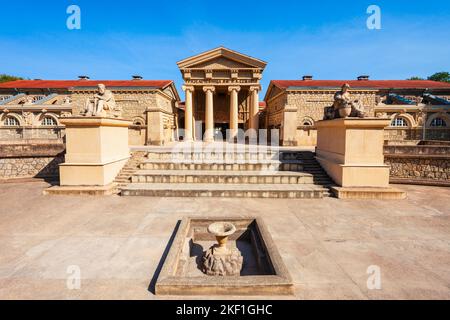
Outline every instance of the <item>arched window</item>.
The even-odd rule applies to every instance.
[[[447,123],[441,118],[437,117],[438,118],[433,119],[430,125],[432,127],[447,127]]]
[[[19,126],[20,124],[18,119],[12,116],[8,116],[4,121],[4,125],[7,126]]]
[[[48,117],[44,117],[41,123],[44,126],[57,126],[57,122],[56,121],[53,117],[47,116]]]
[[[406,120],[402,117],[397,117],[393,119],[391,123],[391,127],[407,127],[408,125]]]
[[[314,125],[314,121],[312,119],[308,118],[304,118],[302,121],[302,126],[312,126]]]

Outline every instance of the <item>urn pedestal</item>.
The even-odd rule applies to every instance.
[[[128,141],[128,128],[132,123],[123,119],[99,117],[69,117],[61,119],[61,123],[65,125],[66,139],[66,149],[65,162],[59,166],[60,176],[60,186],[50,188],[46,190],[45,194],[56,194],[60,193],[67,194],[108,194],[113,193],[115,186],[113,182],[115,178],[130,157]]]
[[[243,264],[243,258],[240,252],[237,248],[233,248],[227,247],[228,237],[232,235],[236,232],[236,228],[232,223],[226,222],[218,222],[211,224],[208,228],[208,233],[214,234],[218,243],[207,250],[204,254],[202,261],[203,265],[202,270],[205,274],[212,276],[239,276],[241,272]]]
[[[384,164],[383,147],[384,143],[384,128],[390,124],[390,120],[375,118],[347,118],[319,121],[315,124],[317,128],[317,144],[316,151],[317,159],[328,174],[338,186],[331,189],[338,198],[373,199],[403,199],[406,195],[403,191],[389,187],[389,177],[390,167]]]

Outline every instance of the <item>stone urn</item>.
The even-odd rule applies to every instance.
[[[227,248],[226,249],[226,245],[228,241],[228,237],[232,235],[236,232],[236,228],[232,223],[222,222],[217,222],[219,223],[214,223],[210,225],[209,225],[207,229],[209,233],[215,235],[216,239],[218,243],[218,247],[216,247],[216,251],[219,252],[226,252]]]
[[[208,275],[215,276],[239,276],[242,269],[243,262],[243,258],[239,250],[235,247],[231,248],[227,246],[228,238],[236,232],[236,228],[232,223],[226,222],[217,222],[208,226],[207,230],[209,233],[214,235],[218,243],[209,248],[204,254],[202,261],[202,271]]]
[[[346,106],[348,107],[341,108],[338,110],[340,118],[346,118],[350,116],[352,111],[352,107],[350,106]]]

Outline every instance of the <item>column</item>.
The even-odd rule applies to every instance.
[[[185,92],[186,97],[185,106],[185,134],[184,141],[189,141],[187,142],[193,141],[193,109],[192,98],[192,94],[194,90],[194,87],[190,86],[183,86],[182,88]]]
[[[205,93],[205,132],[204,141],[207,142],[213,142],[214,140],[214,125],[213,104],[213,94],[215,91],[215,87],[213,86],[206,86],[202,88]]]
[[[257,86],[252,86],[250,87],[250,91],[252,94],[251,105],[249,119],[249,125],[250,129],[253,129],[257,131],[259,127],[259,120],[258,116],[259,110],[259,97],[258,93],[261,87]]]
[[[230,130],[230,138],[233,139],[237,136],[238,130],[238,92],[242,89],[238,86],[231,86],[227,89],[230,93],[230,118],[229,122]]]

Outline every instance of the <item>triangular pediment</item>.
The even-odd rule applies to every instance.
[[[221,57],[214,58],[210,60],[189,66],[189,68],[210,69],[212,70],[217,69],[230,69],[237,68],[235,69],[244,68],[253,68],[255,67],[248,64],[246,64],[233,60],[229,59],[225,57],[221,56]]]
[[[264,69],[267,63],[263,61],[237,52],[223,47],[217,48],[189,58],[182,60],[177,63],[180,69],[192,68],[211,69],[221,69],[244,68],[255,68]]]

